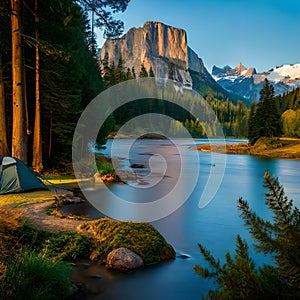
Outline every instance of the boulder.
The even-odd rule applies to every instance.
[[[131,250],[122,247],[122,248],[115,249],[108,254],[106,261],[106,267],[109,269],[113,269],[119,271],[129,271],[137,269],[143,267],[144,264],[142,258]]]

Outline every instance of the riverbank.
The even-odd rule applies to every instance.
[[[77,189],[62,189],[63,184],[74,184],[72,179],[62,179],[56,181],[52,178],[50,191],[40,191],[0,196],[0,298],[9,299],[15,295],[18,298],[23,289],[29,290],[26,284],[32,281],[36,288],[29,292],[28,297],[36,296],[40,289],[47,294],[52,294],[61,299],[83,299],[87,296],[94,293],[94,286],[90,286],[90,281],[98,280],[97,285],[100,295],[105,289],[110,277],[117,274],[114,269],[111,274],[105,268],[106,256],[115,249],[124,248],[130,249],[140,257],[144,265],[148,265],[174,259],[176,253],[154,227],[147,223],[113,221],[107,218],[93,220],[87,216],[79,216],[64,214],[62,204],[69,207],[79,205],[86,200]],[[56,292],[52,291],[52,286],[46,291],[48,280],[54,281],[51,276],[55,273],[58,279],[63,273],[64,279]],[[103,265],[103,270],[95,275],[93,270],[95,265]],[[83,279],[78,274],[82,273],[82,267],[87,274]],[[23,283],[18,276],[24,276],[29,280]],[[19,283],[12,287],[12,281]],[[64,290],[64,294],[60,294],[59,289]],[[35,264],[32,270],[31,264]],[[58,265],[60,269],[55,269]],[[111,268],[115,268],[114,264]]]
[[[237,154],[252,155],[256,156],[272,158],[289,159],[300,159],[300,139],[292,138],[283,138],[261,138],[253,145],[247,142],[226,144],[226,146],[219,144],[215,144],[213,145],[209,144],[205,144],[193,147],[193,149],[204,152],[211,152],[231,154]]]

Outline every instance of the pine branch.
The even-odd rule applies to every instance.
[[[238,202],[238,209],[242,211],[241,215],[243,219],[245,224],[250,230],[251,235],[259,242],[259,245],[255,245],[256,249],[265,253],[272,252],[276,249],[276,243],[274,239],[274,226],[268,221],[266,221],[257,216],[249,207],[248,202],[239,197]]]
[[[277,204],[279,208],[284,219],[284,224],[289,224],[288,215],[288,211],[286,211],[286,206],[285,208],[283,204],[287,202],[287,198],[284,198],[284,191],[283,187],[279,185],[278,179],[270,177],[270,172],[266,171],[264,175],[265,182],[264,187],[268,188],[271,192],[266,194],[267,198],[266,200],[269,207],[276,213],[277,210],[275,205]]]
[[[199,244],[198,245],[200,251],[204,258],[209,264],[212,269],[212,271],[206,268],[204,268],[198,265],[194,267],[194,270],[198,273],[204,278],[211,278],[218,277],[218,273],[219,275],[221,270],[220,264],[220,260],[215,260],[215,259],[211,254],[203,245]]]

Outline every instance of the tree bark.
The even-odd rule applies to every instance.
[[[5,156],[9,155],[9,151],[8,147],[7,138],[6,117],[5,106],[5,94],[4,87],[2,59],[1,54],[0,55],[0,154],[1,156]]]
[[[39,84],[40,80],[39,79],[39,49],[37,44],[35,50],[35,60],[36,64],[35,69],[35,106],[35,117],[34,126],[33,149],[33,155],[32,166],[34,171],[39,173],[43,170],[42,157],[42,139],[40,122],[41,120],[40,101]],[[38,0],[35,0],[35,6],[34,10],[35,18],[35,23],[36,27],[35,32],[35,37],[37,43],[39,35],[37,26],[39,22],[38,11]]]
[[[22,42],[20,20],[21,22],[21,5],[20,0],[11,0],[11,8],[12,12],[11,17],[12,45],[12,98],[13,110],[12,133],[12,156],[18,158],[26,163],[27,163],[27,146],[26,123],[26,110],[24,96],[24,86],[22,72],[23,68],[22,53]]]

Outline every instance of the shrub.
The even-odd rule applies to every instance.
[[[88,258],[93,250],[93,245],[91,239],[85,236],[76,233],[70,232],[56,232],[52,233],[48,240],[44,241],[44,246],[42,252],[45,253],[45,256],[56,260],[64,260],[69,261],[76,260],[82,258]]]
[[[103,163],[98,166],[98,171],[100,174],[101,175],[106,175],[114,173],[114,168],[112,164],[108,163]]]

